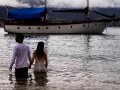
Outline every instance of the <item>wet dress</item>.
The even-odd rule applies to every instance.
[[[34,70],[35,74],[37,72],[47,72],[47,70],[45,64],[45,57],[44,56],[40,58],[38,57],[36,57],[35,60]]]

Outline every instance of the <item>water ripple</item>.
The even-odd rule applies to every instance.
[[[7,34],[2,31],[1,30],[0,39],[0,51],[0,79],[1,77],[0,84],[0,90],[41,90],[92,90],[119,90],[120,88],[120,48],[119,50],[120,44],[120,36],[119,29],[113,28],[109,28],[109,32],[108,34],[100,35],[29,35],[25,34],[25,40],[24,42],[30,46],[31,53],[36,49],[37,43],[42,40],[45,44],[45,50],[47,51],[48,55],[48,60],[49,64],[48,67],[48,71],[46,80],[39,80],[39,82],[35,81],[34,75],[33,72],[33,67],[32,65],[32,69],[29,70],[29,74],[31,77],[29,78],[27,83],[21,87],[21,85],[17,84],[15,79],[14,72],[14,68],[11,75],[10,73],[9,75],[8,67],[9,69],[10,60],[12,53],[13,48],[16,43],[15,40],[15,35],[13,34]]]

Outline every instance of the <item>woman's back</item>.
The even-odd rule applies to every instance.
[[[40,58],[38,57],[36,57],[35,60],[34,72],[46,72],[47,70],[45,64],[45,57],[44,56]]]

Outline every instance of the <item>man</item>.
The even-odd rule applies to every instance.
[[[15,74],[16,78],[28,78],[28,69],[30,61],[31,63],[31,56],[29,46],[23,43],[24,37],[24,35],[22,34],[16,34],[16,39],[15,37],[17,44],[18,45],[15,45],[13,52],[11,63],[9,69],[11,72],[13,64],[15,63]],[[29,63],[27,62],[29,61]]]

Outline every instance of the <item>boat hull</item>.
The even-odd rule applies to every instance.
[[[73,24],[75,23],[63,24],[53,24],[37,25],[5,25],[5,27],[4,27],[6,32],[11,33],[24,33],[28,34],[26,33],[33,34],[102,34],[102,33],[106,27],[109,22],[93,22],[89,23],[77,23]]]

